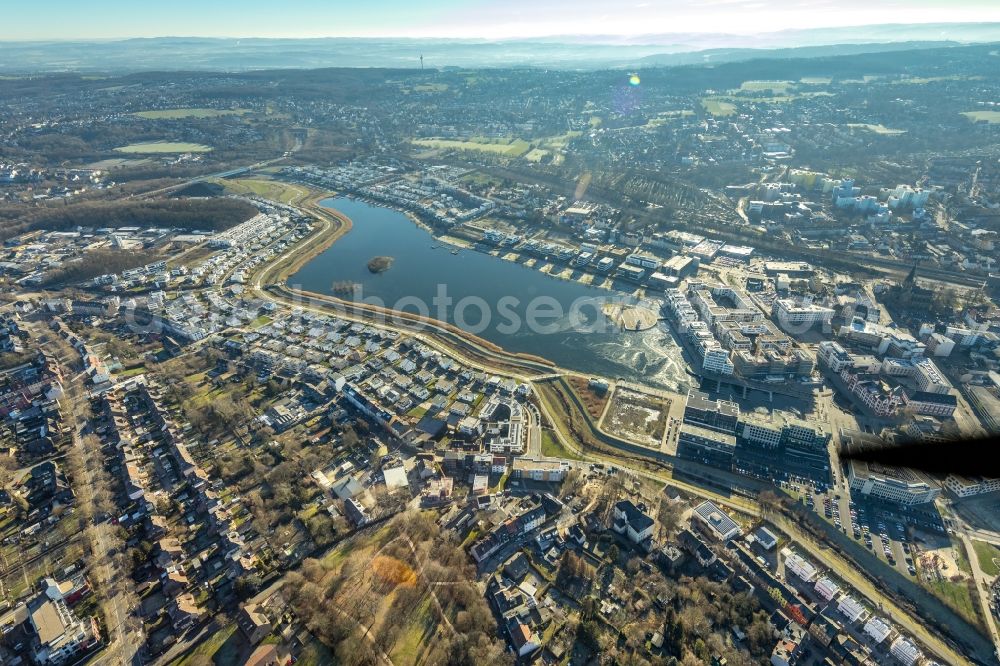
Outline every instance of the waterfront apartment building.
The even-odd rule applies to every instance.
[[[818,346],[817,357],[820,364],[835,373],[839,373],[846,367],[852,365],[853,361],[853,356],[849,353],[836,341],[825,340],[820,342]]]
[[[793,299],[776,299],[772,305],[772,314],[779,325],[785,324],[793,326],[812,326],[816,324],[829,325],[834,315],[834,310],[811,303],[801,303]]]
[[[720,285],[710,286],[704,283],[698,282],[689,285],[689,297],[692,304],[701,315],[701,319],[713,327],[720,321],[749,322],[758,322],[764,319],[763,313],[751,303],[746,294],[732,287]]]
[[[734,366],[730,359],[729,352],[724,349],[716,343],[713,345],[707,345],[701,348],[703,355],[703,370],[724,375],[731,375],[734,371]]]

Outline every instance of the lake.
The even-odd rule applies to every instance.
[[[288,279],[289,286],[427,315],[452,323],[510,351],[535,354],[576,372],[643,381],[674,390],[683,390],[691,384],[680,349],[665,321],[644,332],[622,331],[600,312],[604,302],[626,298],[626,294],[549,276],[535,269],[470,249],[458,250],[440,241],[401,212],[338,196],[321,202],[323,206],[340,211],[354,222],[351,230]],[[375,256],[393,257],[390,269],[373,275],[366,265]],[[347,294],[342,285],[353,284],[356,290]]]

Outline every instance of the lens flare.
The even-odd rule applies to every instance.
[[[632,86],[639,86],[641,82],[640,78],[638,74],[633,73],[629,75],[628,83]]]

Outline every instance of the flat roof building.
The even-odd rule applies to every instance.
[[[869,496],[906,505],[924,504],[931,502],[940,495],[941,489],[916,470],[886,466],[878,463],[854,459],[848,461],[848,477],[850,490]],[[854,431],[842,430],[840,439],[848,453],[856,453],[875,448],[890,445],[877,437]]]
[[[692,517],[701,523],[703,527],[702,531],[709,534],[719,541],[728,541],[740,535],[741,530],[738,524],[723,510],[711,501],[707,500],[695,507]]]
[[[868,611],[864,606],[851,596],[845,594],[838,602],[837,609],[849,622],[854,623],[864,620],[868,615]]]
[[[892,627],[881,618],[873,615],[864,626],[864,632],[876,645],[881,643],[892,633]]]
[[[731,434],[735,434],[740,414],[739,405],[735,402],[718,399],[712,401],[707,394],[692,388],[688,393],[683,418],[685,422],[705,428]]]
[[[800,556],[786,547],[782,552],[785,557],[785,568],[794,574],[800,579],[806,582],[812,582],[816,577],[818,572],[814,565],[813,565]]]
[[[724,469],[731,469],[735,450],[736,440],[735,436],[731,434],[717,431],[689,423],[684,423],[680,425],[677,452],[679,457]]]

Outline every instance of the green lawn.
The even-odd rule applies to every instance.
[[[980,627],[981,623],[968,585],[964,583],[954,583],[948,580],[939,581],[921,581],[921,584],[965,619],[973,626]]]
[[[550,430],[542,430],[541,452],[543,456],[563,458],[573,460],[583,459],[565,447],[554,435]]]
[[[305,644],[297,662],[302,666],[324,666],[335,662],[330,650],[318,640],[314,639]]]
[[[213,150],[212,147],[201,144],[182,142],[175,142],[161,141],[159,142],[146,142],[133,144],[113,149],[117,152],[131,154],[163,154],[178,153],[201,152],[209,152]]]
[[[736,106],[732,103],[716,99],[708,98],[704,98],[701,102],[706,111],[711,115],[716,116],[726,116],[733,115],[736,111]]]
[[[202,655],[211,658],[216,654],[235,632],[238,627],[233,623],[216,632],[209,634],[207,638],[199,644],[185,656],[172,662],[171,666],[183,666],[195,660],[196,655]]]
[[[401,630],[399,636],[389,652],[390,657],[396,664],[418,664],[424,662],[429,652],[433,652],[435,643],[433,639],[437,626],[429,594],[410,617],[410,621]]]
[[[134,113],[133,115],[146,119],[172,119],[195,118],[211,118],[230,115],[240,115],[250,112],[246,109],[223,110],[204,108],[177,108],[173,109],[151,110]]]
[[[791,81],[763,80],[744,81],[740,86],[740,90],[749,92],[770,91],[777,93],[784,93],[795,84]]]
[[[986,542],[973,540],[972,542],[980,567],[985,574],[989,576],[995,576],[1000,575],[1000,567],[996,562],[1000,562],[1000,548]]]
[[[292,203],[305,197],[308,193],[308,188],[283,182],[263,179],[215,179],[212,181],[224,186],[227,192],[242,195],[256,195],[264,198],[283,203]]]

